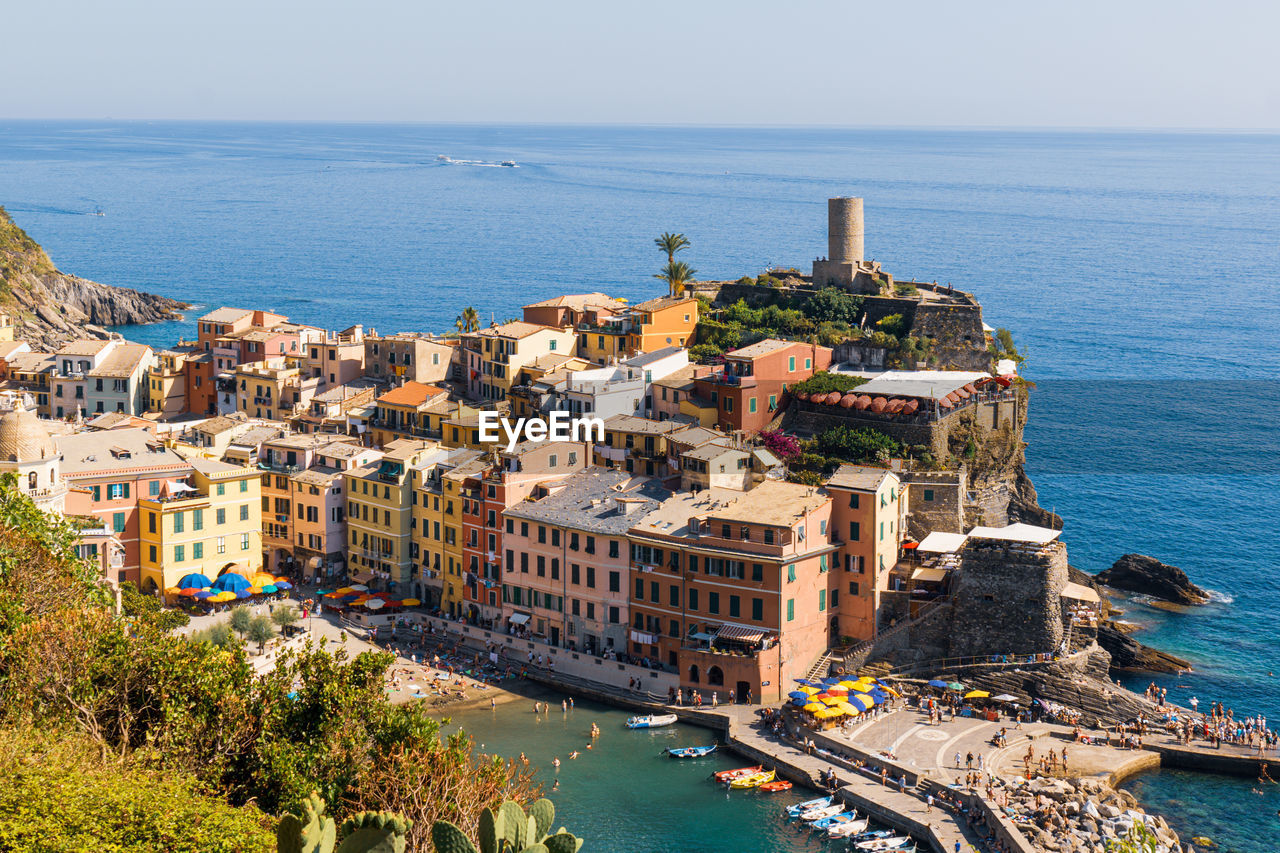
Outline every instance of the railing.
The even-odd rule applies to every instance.
[[[847,671],[860,667],[865,661],[866,657],[874,648],[878,644],[916,625],[930,617],[944,606],[951,604],[950,599],[940,598],[922,605],[918,610],[915,617],[908,618],[892,626],[888,630],[878,632],[874,638],[864,641],[853,646],[843,652],[844,665]]]
[[[1002,667],[1052,663],[1063,658],[1053,652],[1045,653],[1013,654],[997,654],[935,659],[907,664],[889,670],[888,674],[901,676],[914,674],[923,671],[939,671],[976,666],[987,666]]]

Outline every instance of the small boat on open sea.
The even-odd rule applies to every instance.
[[[834,798],[829,796],[823,798],[819,798],[788,806],[785,810],[788,817],[796,818],[809,811],[817,808],[832,805]]]
[[[742,789],[754,788],[774,780],[776,773],[772,770],[754,774],[734,779],[729,782],[729,788]]]
[[[665,715],[652,715],[631,717],[626,722],[626,728],[633,729],[652,728],[666,726],[674,724],[678,719],[677,715],[673,714]]]
[[[713,774],[714,781],[721,783],[727,783],[733,779],[761,772],[763,768],[762,764],[751,767],[746,767],[729,770],[720,771]]]
[[[791,782],[786,780],[776,780],[766,783],[760,786],[760,790],[766,792],[776,792],[790,790],[793,786]]]
[[[833,825],[827,828],[827,836],[832,839],[843,838],[850,838],[856,836],[864,832],[869,824],[869,819],[865,818],[859,820],[853,820]]]
[[[708,746],[704,746],[673,748],[668,748],[666,751],[669,756],[675,758],[697,758],[704,757],[713,753],[717,748],[715,744]]]
[[[905,847],[912,840],[907,836],[893,836],[891,837],[873,839],[857,842],[853,846],[854,850],[869,851],[881,851],[898,850]]]

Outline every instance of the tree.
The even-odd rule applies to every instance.
[[[133,582],[125,581],[120,585],[122,612],[127,617],[153,621],[164,630],[172,630],[189,624],[190,618],[187,613],[178,610],[166,609],[157,596],[142,594]]]
[[[266,643],[276,636],[276,631],[270,618],[264,614],[260,614],[252,618],[247,630],[247,639],[258,644],[260,654],[264,651]]]
[[[219,649],[230,650],[236,646],[236,638],[230,625],[226,622],[219,622],[201,631],[196,632],[191,639],[197,642],[205,642]]]
[[[691,282],[697,271],[684,262],[670,261],[660,273],[654,275],[654,277],[667,282],[669,286],[669,291],[672,296],[678,296],[682,294],[686,285]]]
[[[300,614],[296,608],[289,604],[285,604],[275,608],[271,617],[273,621],[283,629],[286,629],[300,620]]]
[[[457,329],[460,333],[465,333],[477,331],[480,325],[480,321],[478,313],[474,307],[469,306],[464,308],[456,320],[455,325]]]
[[[881,432],[870,428],[854,429],[844,426],[837,426],[821,434],[816,441],[816,449],[823,455],[857,463],[872,461],[883,463],[895,456],[903,455],[902,447],[896,440]]]
[[[253,618],[253,613],[247,606],[238,606],[231,611],[230,618],[230,626],[239,634],[243,637],[247,631]]]
[[[836,391],[844,393],[855,389],[869,380],[864,377],[832,373],[823,371],[814,374],[807,379],[793,385],[789,390],[793,395],[802,393],[811,394],[824,394]]]
[[[690,246],[690,241],[681,233],[674,233],[664,232],[659,238],[655,238],[654,242],[660,250],[666,254],[669,266],[675,263],[675,254]]]
[[[804,314],[817,321],[842,322],[853,326],[858,323],[864,299],[863,296],[851,294],[837,288],[828,287],[821,289],[810,298],[804,307]]]

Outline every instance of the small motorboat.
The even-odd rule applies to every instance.
[[[515,161],[511,160],[503,160],[500,165],[503,167],[514,168],[518,165]]]
[[[720,771],[713,774],[714,781],[721,783],[727,783],[733,779],[761,772],[763,768],[762,764],[757,766],[740,768],[730,770]]]
[[[912,840],[907,836],[892,836],[890,837],[873,839],[857,842],[853,845],[855,850],[872,851],[882,851],[897,850],[906,846]]]
[[[744,789],[755,788],[769,782],[773,781],[776,775],[775,771],[771,770],[731,780],[728,784],[729,787],[735,789]]]
[[[803,813],[799,817],[800,820],[806,822],[812,822],[841,813],[844,809],[844,805],[840,803],[833,803],[829,805],[813,809]]]
[[[827,833],[828,837],[833,839],[840,838],[848,838],[856,836],[865,831],[870,819],[864,818],[860,820],[853,820],[833,825],[827,828]]]
[[[652,715],[631,717],[626,722],[626,727],[630,729],[636,729],[653,728],[671,725],[677,722],[678,718],[676,714],[668,714],[664,715]]]
[[[795,818],[811,810],[831,805],[834,800],[831,796],[819,798],[786,807],[786,812],[789,817]]]
[[[766,792],[776,792],[790,790],[793,786],[792,782],[785,780],[776,780],[766,783],[760,786],[760,790]]]
[[[712,754],[718,746],[714,745],[704,746],[673,748],[669,748],[665,750],[670,757],[677,758],[700,758]]]
[[[811,828],[818,831],[825,831],[834,826],[852,822],[856,819],[857,815],[856,811],[851,810],[849,811],[840,813],[812,822]]]
[[[894,835],[894,830],[873,830],[856,833],[848,837],[851,842],[856,842],[890,837]]]

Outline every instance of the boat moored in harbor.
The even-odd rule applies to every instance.
[[[637,716],[629,718],[626,722],[626,727],[630,729],[655,728],[671,725],[677,722],[678,718],[676,714],[668,714],[664,715],[655,715]]]

